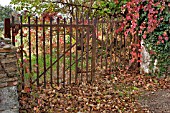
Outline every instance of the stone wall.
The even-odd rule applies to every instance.
[[[19,113],[19,106],[17,90],[17,86],[16,86],[18,81],[17,74],[17,65],[16,50],[14,49],[6,50],[2,48],[0,48],[0,113]]]

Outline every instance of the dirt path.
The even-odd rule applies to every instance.
[[[153,92],[155,91],[151,92],[152,91],[144,93],[140,100],[141,105],[142,107],[147,109],[152,113],[170,113],[170,89],[162,89],[164,90],[160,90]]]

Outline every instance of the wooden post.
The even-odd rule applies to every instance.
[[[4,37],[7,38],[11,38],[10,29],[10,18],[6,18],[4,21]]]

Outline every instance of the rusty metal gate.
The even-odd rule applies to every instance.
[[[134,42],[139,45],[139,40],[132,40],[132,38],[125,39],[124,34],[115,34],[115,30],[117,29],[117,21],[114,21],[114,17],[106,18],[97,18],[97,17],[93,19],[89,17],[79,19],[79,18],[74,19],[72,18],[63,18],[59,17],[55,18],[49,18],[27,17],[21,16],[17,18],[12,17],[11,22],[9,18],[5,20],[5,36],[9,37],[12,33],[12,42],[18,49],[18,61],[22,84],[22,87],[31,87],[35,82],[37,86],[43,85],[45,87],[49,85],[54,88],[59,86],[63,86],[74,83],[88,82],[92,82],[95,78],[95,72],[101,73],[105,73],[113,75],[119,74],[123,70],[130,67],[129,62],[131,58],[131,51],[132,47],[131,42]],[[139,67],[139,64],[133,64],[134,68]]]
[[[110,18],[104,18],[97,19],[96,26],[96,39],[97,43],[96,50],[96,70],[99,70],[103,72],[101,73],[106,73],[114,76],[120,74],[120,72],[133,70],[138,71],[139,68],[137,67],[140,67],[140,62],[136,62],[132,64],[131,64],[130,60],[132,59],[131,52],[132,52],[132,48],[136,48],[134,49],[137,50],[139,49],[135,47],[140,47],[140,43],[139,39],[130,37],[126,38],[125,37],[123,33],[116,33],[116,30],[120,28],[119,23],[121,22],[113,20],[115,18],[111,16]],[[140,61],[140,57],[136,59]],[[136,52],[137,54],[141,54],[137,51]]]
[[[22,81],[22,86],[29,87],[36,82],[37,86],[44,85],[44,87],[51,84],[51,87],[55,88],[57,83],[57,86],[62,85],[64,86],[68,84],[75,83],[79,83],[83,81],[89,82],[93,81],[95,74],[95,64],[96,42],[96,36],[95,27],[96,21],[95,19],[91,20],[89,18],[78,20],[77,18],[74,22],[72,18],[66,19],[67,18],[60,19],[62,18],[45,18],[31,17],[25,18],[20,15],[19,22],[21,23],[15,23],[17,18],[12,17],[11,25],[9,19],[4,20],[6,21],[5,25],[10,25],[10,27],[5,26],[5,33],[8,37],[12,34],[12,43],[18,48],[18,56],[19,68]],[[10,32],[12,30],[11,34]]]

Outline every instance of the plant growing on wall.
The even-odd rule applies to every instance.
[[[99,0],[97,0],[94,5],[94,7],[98,8],[98,15],[102,16],[106,15],[109,16],[114,15],[115,19],[117,20],[121,20],[119,28],[116,31],[117,34],[123,34],[127,38],[132,38],[132,40],[138,40],[137,44],[132,44],[131,48],[132,48],[131,56],[132,56],[130,63],[136,62],[141,62],[140,58],[138,57],[142,57],[140,53],[142,48],[141,49],[140,41],[144,39],[145,46],[151,57],[151,61],[150,65],[151,71],[154,66],[155,60],[156,59],[158,60],[157,65],[159,69],[158,74],[161,75],[167,71],[170,63],[169,56],[170,58],[170,40],[168,36],[170,36],[170,14],[169,16],[170,8],[170,3],[166,0],[160,0],[162,1],[156,0],[114,0],[114,2]]]
[[[145,46],[150,54],[152,60],[150,65],[152,69],[156,58],[158,60],[157,67],[158,65],[159,71],[159,75],[161,75],[165,72],[166,72],[168,67],[170,63],[169,57],[170,53],[169,46],[170,48],[170,40],[168,36],[170,36],[170,16],[168,12],[170,11],[170,4],[168,1],[164,0],[160,1],[154,0],[132,0],[128,2],[123,6],[122,7],[122,11],[126,11],[126,18],[124,18],[120,28],[116,31],[119,32],[123,32],[125,37],[126,37],[130,36],[134,38],[143,39],[145,43]],[[131,62],[135,61],[133,58]]]

